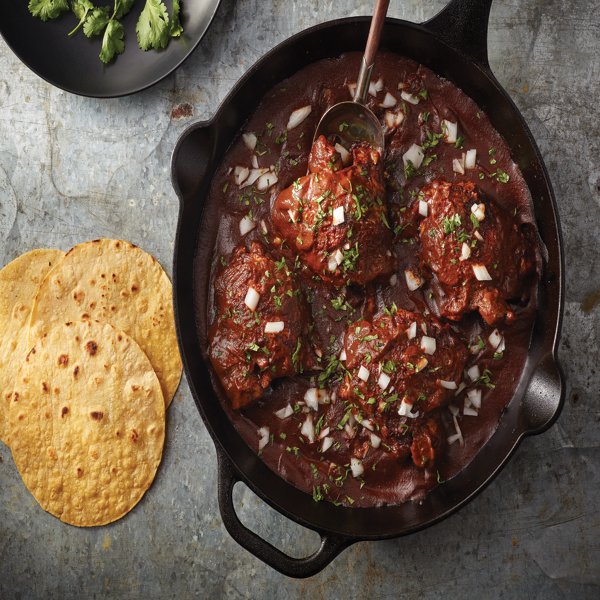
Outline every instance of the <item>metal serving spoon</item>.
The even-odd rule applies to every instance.
[[[354,142],[367,142],[382,152],[384,148],[384,132],[379,120],[373,112],[365,106],[365,102],[382,30],[389,4],[389,0],[376,0],[367,42],[356,84],[356,90],[352,101],[345,101],[334,105],[325,112],[318,124],[313,141],[321,135],[329,136],[337,136],[342,145],[349,149]]]

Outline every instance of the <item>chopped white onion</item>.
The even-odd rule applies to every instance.
[[[244,142],[247,147],[252,151],[255,149],[257,142],[257,136],[253,133],[244,133],[242,136]]]
[[[482,203],[478,204],[473,204],[471,207],[471,211],[474,215],[477,220],[481,222],[485,219],[485,205]]]
[[[361,460],[360,460],[356,458],[352,457],[350,462],[352,474],[354,478],[360,477],[364,472],[364,468]]]
[[[374,427],[370,419],[363,419],[360,423],[363,427],[370,431],[373,431]]]
[[[424,281],[420,276],[415,274],[410,269],[406,269],[404,273],[405,273],[405,277],[407,285],[409,291],[415,291],[423,285]]]
[[[474,389],[468,390],[467,397],[469,401],[470,405],[471,405],[477,409],[481,407],[482,394],[480,389]]]
[[[474,169],[476,166],[476,149],[470,149],[466,152],[465,161],[465,165],[464,165],[466,169]]]
[[[416,96],[407,92],[403,91],[401,93],[401,98],[407,102],[411,104],[416,105],[419,103],[419,98]]]
[[[462,439],[462,437],[461,433],[457,433],[448,437],[447,440],[448,445],[452,445],[453,443]]]
[[[339,265],[343,262],[344,256],[340,249],[338,248],[334,254],[334,258],[337,264],[338,265]]]
[[[476,278],[479,281],[491,281],[492,278],[484,264],[473,264],[472,268]]]
[[[345,147],[338,143],[336,143],[334,147],[336,151],[340,154],[342,161],[343,164],[345,165],[349,163],[351,156],[350,152],[349,152]]]
[[[267,333],[279,333],[283,331],[285,327],[285,323],[282,321],[277,321],[273,322],[269,322],[265,323],[264,332]]]
[[[307,390],[304,396],[304,400],[307,406],[313,410],[318,412],[318,388],[312,387]]]
[[[308,414],[305,421],[303,423],[300,433],[308,439],[309,443],[314,443],[315,439],[315,433],[312,414]]]
[[[254,169],[258,169],[259,167],[258,163],[258,159],[256,155],[254,153],[252,156],[252,165]]]
[[[421,216],[426,217],[428,216],[428,204],[427,202],[423,200],[419,200],[419,206],[418,211]]]
[[[376,449],[380,447],[381,442],[381,438],[372,432],[370,435],[371,446]]]
[[[334,256],[330,255],[328,258],[328,264],[327,262],[328,270],[332,272],[336,271],[338,264]]]
[[[450,144],[456,143],[457,139],[457,123],[446,120],[442,120],[442,130],[444,134],[445,141]]]
[[[292,112],[289,118],[287,125],[287,130],[290,130],[296,127],[306,119],[311,112],[312,109],[310,105],[308,105],[297,109]]]
[[[291,416],[294,412],[294,411],[290,404],[287,404],[286,406],[279,410],[274,413],[279,419],[283,420]]]
[[[464,152],[463,155],[461,159],[453,159],[452,165],[453,169],[453,172],[461,174],[464,174]]]
[[[421,166],[424,158],[424,153],[422,149],[419,145],[413,143],[407,151],[403,155],[403,161],[404,167],[410,162],[416,170]]]
[[[471,366],[467,371],[467,375],[470,379],[471,381],[475,381],[479,379],[480,375],[480,371],[479,366],[475,364],[475,365]]]
[[[268,444],[270,435],[270,431],[268,427],[262,427],[258,429],[259,440],[258,443],[258,450],[260,451]]]
[[[506,348],[505,339],[503,337],[500,343],[496,349],[496,352],[500,353],[504,352]]]
[[[269,172],[269,168],[261,168],[259,169],[252,169],[249,174],[245,181],[240,185],[240,188],[244,188],[253,184],[263,175]]]
[[[463,415],[468,416],[478,416],[478,411],[470,407],[465,407],[463,410]]]
[[[378,382],[379,387],[383,390],[384,390],[388,387],[391,380],[389,376],[386,373],[382,372],[379,377]]]
[[[322,439],[328,436],[330,432],[330,427],[324,427],[319,433],[319,439]]]
[[[416,321],[413,321],[406,331],[408,339],[413,339],[416,337],[417,331],[417,325]]]
[[[490,335],[489,334],[488,340],[493,349],[496,350],[502,341],[502,336],[498,330],[499,329],[494,329]]]
[[[362,365],[361,365],[358,372],[358,378],[365,382],[367,382],[369,378],[370,374],[369,370],[367,369]]]
[[[459,258],[460,261],[464,261],[471,257],[471,247],[465,242],[463,242],[461,248],[461,254]]]
[[[393,95],[388,92],[387,92],[382,103],[380,105],[381,107],[386,108],[390,108],[396,105],[397,101],[397,100]]]
[[[481,242],[485,241],[484,240],[483,236],[481,234],[478,230],[479,229],[475,229],[474,234],[475,237]]]
[[[427,335],[427,326],[426,322],[422,321],[420,325],[422,331],[424,335]]]
[[[255,228],[256,226],[255,222],[247,216],[245,216],[240,220],[239,227],[240,235],[244,236]]]
[[[344,207],[340,206],[333,209],[333,213],[332,215],[333,221],[333,225],[335,226],[336,225],[343,224],[345,220],[345,216]]]
[[[383,80],[381,77],[375,82],[370,82],[369,87],[369,94],[373,96],[376,96],[378,92],[382,91],[384,86]]]
[[[234,169],[234,179],[235,183],[239,186],[246,180],[249,174],[250,170],[246,167],[240,166],[236,166]]]
[[[420,415],[418,411],[414,413],[412,411],[412,404],[407,404],[403,398],[399,407],[398,412],[399,416],[405,416],[409,418],[416,418]]]
[[[397,274],[393,273],[389,280],[389,282],[390,286],[394,286],[397,284],[398,280]]]
[[[461,447],[464,446],[464,439],[457,420],[458,409],[455,415],[454,413],[452,417],[455,428],[456,433],[459,437],[458,439],[461,446]]]
[[[258,293],[253,287],[249,287],[244,301],[246,305],[251,311],[255,311],[256,308],[260,299],[260,295]]]
[[[426,354],[433,355],[436,350],[436,339],[428,336],[423,336],[421,339],[421,343],[420,347]]]
[[[341,352],[340,351],[339,360],[342,362],[346,361],[346,357],[347,358],[345,349],[343,348]]]
[[[345,427],[344,425],[344,430],[348,438],[352,439],[355,436],[356,432],[354,428],[350,423],[346,423]]]
[[[385,124],[388,129],[393,129],[400,126],[404,119],[404,113],[400,111],[394,112],[390,111],[386,111],[384,116],[384,120]]]
[[[263,191],[267,189],[276,183],[277,183],[278,179],[276,174],[270,171],[260,176],[257,183],[257,188],[259,191]]]
[[[266,224],[267,223],[263,220],[261,220],[260,223],[261,232],[265,235],[267,235],[268,231]]]
[[[327,451],[333,445],[334,441],[335,440],[331,437],[325,437],[322,442],[321,451],[323,453]]]
[[[440,383],[441,387],[450,390],[456,390],[458,386],[457,385],[454,381],[440,380]]]

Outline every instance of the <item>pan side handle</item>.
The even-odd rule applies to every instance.
[[[237,515],[234,507],[232,494],[234,485],[240,480],[229,459],[219,447],[217,451],[219,480],[218,487],[218,499],[221,516],[226,529],[236,542],[262,561],[286,576],[298,578],[305,578],[320,572],[346,548],[356,540],[339,535],[317,532],[321,537],[320,547],[310,556],[303,558],[294,558],[284,553],[244,526]]]
[[[451,46],[459,50],[477,62],[485,70],[490,71],[487,49],[487,39],[489,16],[493,0],[451,0],[447,6],[430,20],[422,24]]]
[[[203,121],[194,124],[187,128],[180,136],[173,151],[171,159],[171,174],[172,184],[182,204],[186,205],[195,198],[204,181],[212,162],[216,140],[211,121]]]

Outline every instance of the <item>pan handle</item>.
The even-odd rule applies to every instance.
[[[205,177],[212,162],[215,142],[215,135],[212,121],[202,121],[194,124],[185,129],[177,141],[171,157],[171,174],[172,184],[183,206],[195,199]]]
[[[281,573],[290,577],[305,578],[320,572],[346,548],[357,540],[340,535],[318,532],[321,538],[320,547],[310,556],[303,558],[294,558],[284,553],[244,526],[237,515],[234,507],[232,494],[234,485],[240,480],[228,457],[218,447],[217,451],[219,480],[218,485],[218,499],[221,516],[226,529],[236,542],[262,561]]]
[[[557,418],[564,402],[565,390],[565,381],[559,365],[552,353],[546,355],[539,361],[529,382],[523,399],[522,412],[524,419],[524,428],[527,434],[538,434],[546,430]]]
[[[422,24],[451,46],[461,51],[476,62],[487,71],[491,71],[488,60],[487,43],[488,24],[490,11],[493,0],[451,0],[447,6],[430,20]]]

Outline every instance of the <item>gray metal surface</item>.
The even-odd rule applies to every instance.
[[[543,152],[559,202],[567,255],[567,302],[560,356],[568,378],[567,402],[559,422],[544,435],[526,440],[502,474],[472,504],[441,524],[408,538],[352,546],[321,574],[303,582],[282,577],[237,546],[223,529],[216,504],[215,453],[184,381],[170,409],[165,457],[156,481],[139,506],[130,515],[111,526],[87,530],[64,525],[41,509],[20,481],[7,447],[0,447],[0,599],[17,598],[343,598],[598,598],[600,594],[600,366],[600,165],[600,12],[597,0],[496,0],[492,10],[489,47],[491,67],[523,112]],[[180,70],[153,89],[132,97],[107,101],[79,98],[52,88],[27,70],[0,40],[0,264],[38,246],[69,247],[79,241],[104,236],[125,237],[154,254],[170,272],[178,203],[169,183],[169,156],[179,133],[193,120],[208,118],[239,76],[271,46],[309,25],[345,15],[368,14],[372,1],[288,0],[224,0],[213,25],[198,50]],[[238,484],[235,497],[244,522],[285,550],[306,554],[316,546],[315,535],[285,521]],[[444,5],[443,0],[391,2],[390,15],[418,21],[431,16]]]

